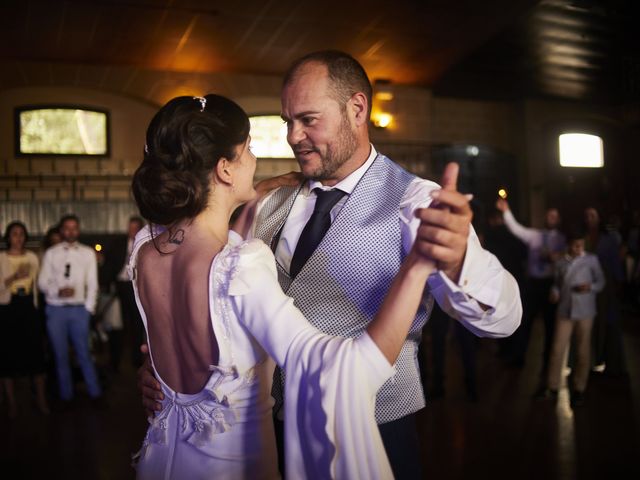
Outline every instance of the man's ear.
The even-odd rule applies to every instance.
[[[222,156],[216,165],[215,170],[215,175],[217,180],[221,183],[229,185],[233,185],[233,172],[231,166],[231,162],[227,159]]]
[[[357,92],[353,94],[348,103],[348,107],[350,110],[355,122],[356,126],[360,126],[363,124],[367,124],[369,120],[368,115],[368,102],[367,98],[365,94],[361,92]]]

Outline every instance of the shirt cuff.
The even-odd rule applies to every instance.
[[[431,292],[434,297],[443,310],[452,317],[459,320],[464,319],[480,318],[493,313],[495,309],[491,304],[483,302],[464,291],[464,289],[450,280],[444,273],[439,271],[430,276],[428,282]],[[479,303],[489,306],[487,311]]]
[[[428,282],[432,293],[442,306],[441,296],[449,294],[455,304],[464,303],[468,307],[476,306],[473,310],[478,314],[485,311],[477,302],[490,307],[489,313],[498,305],[501,289],[501,285],[499,280],[502,267],[493,255],[483,249],[475,235],[470,235],[467,244],[467,250],[460,274],[460,278],[457,284],[441,271],[436,272],[429,277]]]

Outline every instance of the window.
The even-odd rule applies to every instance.
[[[109,116],[107,112],[93,108],[88,108],[76,106],[28,106],[15,108],[15,143],[17,156],[35,156],[40,155],[53,156],[57,155],[74,156],[109,156]]]
[[[603,147],[603,141],[599,136],[581,133],[567,133],[559,136],[559,145],[560,165],[563,167],[575,167],[600,168],[604,166]]]
[[[250,117],[251,131],[251,147],[252,151],[256,157],[267,158],[293,158],[293,152],[286,139],[287,133],[287,127],[279,115],[261,115]]]

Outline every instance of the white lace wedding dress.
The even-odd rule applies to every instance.
[[[210,318],[219,348],[219,364],[210,367],[211,375],[204,388],[198,394],[184,394],[173,391],[155,371],[165,397],[161,409],[151,421],[137,462],[138,479],[279,479],[271,410],[273,403],[270,393],[275,361],[286,369],[285,430],[286,469],[288,478],[387,479],[392,475],[374,417],[375,395],[378,389],[395,371],[366,333],[355,339],[327,336],[310,325],[277,283],[275,260],[270,250],[259,239],[246,242],[230,231],[229,242],[212,262],[209,278]],[[150,239],[149,229],[138,234],[129,269],[136,287],[135,268],[139,248]],[[136,290],[136,299],[146,328],[147,320]],[[153,360],[153,345],[149,344],[150,352]]]

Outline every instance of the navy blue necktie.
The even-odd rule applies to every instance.
[[[290,275],[293,279],[297,275],[319,244],[329,228],[331,224],[330,212],[333,207],[346,193],[337,189],[324,191],[320,189],[314,189],[317,196],[316,202],[313,213],[304,228],[299,239],[291,261],[290,270]]]

